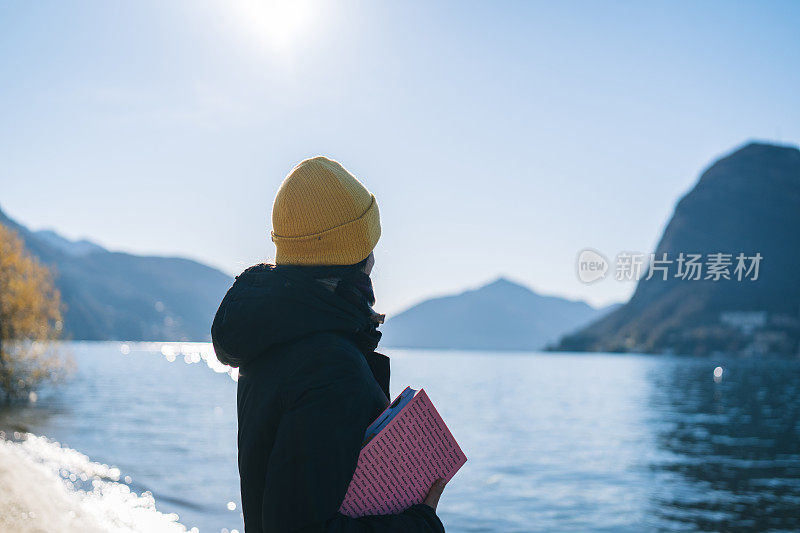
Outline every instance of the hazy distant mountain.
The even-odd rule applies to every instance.
[[[56,282],[66,306],[64,325],[69,337],[80,340],[171,340],[200,341],[209,340],[211,321],[218,305],[232,281],[231,277],[217,270],[188,259],[164,257],[147,257],[109,251],[89,241],[70,241],[52,231],[31,231],[12,220],[0,210],[0,223],[16,230],[25,242],[27,248],[43,262],[53,267],[56,273]]]
[[[77,256],[82,256],[90,253],[106,251],[105,249],[98,245],[87,240],[71,241],[58,234],[52,230],[40,230],[32,233],[35,237],[60,250],[70,255]]]
[[[627,304],[580,331],[564,338],[558,346],[561,350],[667,352],[702,354],[717,352],[755,354],[766,353],[797,354],[800,335],[800,179],[800,152],[797,148],[756,143],[747,145],[716,162],[703,173],[695,187],[680,200],[656,250],[656,257],[677,258],[680,252],[709,254],[720,252],[732,254],[731,280],[685,280],[671,276],[663,282],[660,272],[648,281],[640,281],[634,295]],[[732,271],[739,253],[762,256],[758,280],[737,281]]]
[[[540,295],[525,287],[505,279],[501,278],[485,286],[458,294],[426,300],[389,319],[381,329],[384,333],[382,345],[397,347],[502,350],[535,350],[557,340],[560,336],[581,326],[601,316],[608,308],[596,309],[581,301],[573,301],[557,297]]]

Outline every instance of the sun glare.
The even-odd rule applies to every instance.
[[[311,25],[314,13],[312,2],[305,0],[292,0],[288,1],[272,0],[236,0],[228,4],[240,20],[242,30],[251,38],[264,47],[273,51],[282,52],[287,52],[297,40],[307,33]]]

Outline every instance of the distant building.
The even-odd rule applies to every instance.
[[[725,311],[720,314],[720,322],[724,325],[740,330],[744,334],[751,334],[754,330],[762,328],[767,324],[767,311]]]

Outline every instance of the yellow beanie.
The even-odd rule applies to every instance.
[[[301,265],[348,265],[357,263],[366,258],[376,246],[381,233],[379,213],[375,197],[351,174],[337,162],[321,156],[303,160],[295,167],[283,182],[278,191],[273,205],[272,216],[273,229],[271,237],[276,246],[276,264]]]

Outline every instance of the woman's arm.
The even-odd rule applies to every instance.
[[[356,466],[365,428],[369,424],[374,413],[365,379],[373,379],[360,353],[357,360],[349,350],[335,349],[312,358],[306,368],[300,368],[286,385],[284,396],[285,406],[268,464],[262,504],[262,523],[265,532],[332,532],[339,533],[406,532],[444,533],[444,529],[432,506],[422,504],[414,506],[401,514],[355,518],[346,517],[338,512]],[[427,501],[435,506],[438,497]]]

